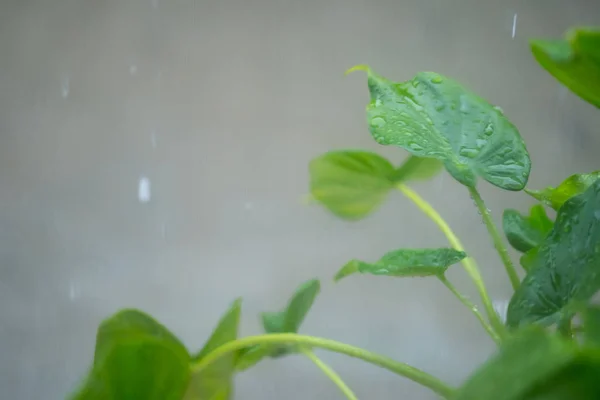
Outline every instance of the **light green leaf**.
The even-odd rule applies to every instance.
[[[600,29],[578,28],[567,32],[567,40],[534,40],[530,43],[532,52],[538,63],[559,81],[580,97],[595,106],[600,108],[600,49]]]
[[[152,400],[180,400],[185,392],[189,379],[189,356],[184,346],[163,326],[147,315],[139,311],[127,309],[102,322],[98,330],[94,365],[84,385],[74,397],[75,399],[96,400],[104,399],[123,400],[142,398]]]
[[[443,163],[436,159],[419,157],[412,155],[407,158],[407,159],[392,175],[392,180],[397,183],[430,179],[439,173],[443,168]]]
[[[521,252],[526,252],[539,245],[552,229],[553,223],[548,217],[543,206],[538,204],[531,208],[529,217],[524,217],[517,211],[513,209],[506,209],[503,214],[503,229],[510,244],[517,250]]]
[[[450,266],[459,262],[466,257],[466,253],[449,248],[439,248],[437,249],[401,249],[387,253],[378,261],[374,263],[369,263],[358,260],[353,260],[346,264],[336,275],[334,279],[338,281],[344,277],[357,273],[376,275],[381,275],[399,277],[414,277],[437,276],[444,274]]]
[[[554,334],[546,332],[540,329],[529,329],[512,337],[502,344],[498,353],[480,367],[462,386],[453,400],[530,400],[528,394],[538,386],[549,381],[566,367],[572,364],[577,356],[576,348],[572,343],[564,340]]]
[[[389,191],[393,186],[392,176],[395,170],[392,164],[384,158],[372,152],[353,150],[329,152],[312,160],[309,165],[310,181],[310,189],[312,197],[323,205],[331,212],[338,217],[349,220],[355,220],[363,218],[378,208],[385,200]]]
[[[555,323],[570,313],[568,309],[572,303],[586,301],[600,288],[600,180],[596,180],[585,192],[566,201],[558,212],[554,228],[539,247],[535,249],[535,254],[530,259],[529,271],[520,286],[515,292],[508,307],[507,326],[513,327],[536,322],[547,324]]]
[[[588,174],[576,174],[572,175],[565,180],[557,187],[548,187],[542,190],[535,190],[525,189],[525,192],[540,201],[556,210],[557,210],[570,198],[584,192],[586,189],[600,177],[600,171],[595,171]]]
[[[498,107],[494,107],[483,99],[464,89],[459,83],[433,72],[421,72],[411,80],[404,82],[394,82],[374,73],[368,66],[357,66],[350,70],[364,69],[368,74],[368,83],[371,101],[367,108],[367,116],[370,132],[379,144],[400,146],[416,156],[438,159],[443,162],[449,173],[462,184],[474,187],[479,176],[494,185],[509,190],[522,190],[526,184],[530,173],[530,158],[520,134]]]
[[[236,368],[237,358],[235,353],[228,353],[197,374],[193,375],[186,393],[184,400],[225,400],[231,398],[233,391],[233,375]],[[229,342],[236,340],[238,336],[238,329],[241,311],[241,299],[237,299],[231,306],[226,313],[220,320],[210,337],[207,341],[202,349],[197,355],[193,357],[193,361],[198,361],[217,348]]]

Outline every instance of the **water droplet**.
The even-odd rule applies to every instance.
[[[411,150],[416,151],[422,151],[423,149],[423,147],[416,143],[412,142],[408,145]]]
[[[512,38],[514,39],[516,35],[516,31],[517,17],[517,13],[515,13],[513,17],[512,34]]]
[[[61,84],[61,93],[63,98],[67,98],[69,94],[70,90],[70,80],[68,76],[64,77],[63,78]]]
[[[492,124],[491,123],[487,125],[484,130],[484,134],[487,136],[491,136],[494,132],[494,128]]]
[[[371,126],[378,128],[381,128],[385,126],[386,122],[384,118],[380,117],[373,117],[371,121]]]
[[[480,152],[476,149],[467,147],[461,147],[459,150],[459,155],[468,158],[475,158],[479,153]]]
[[[376,142],[381,143],[379,144],[383,144],[385,141],[385,140],[383,136],[376,136],[375,138]]]
[[[437,84],[442,83],[443,81],[442,77],[438,76],[436,76],[431,79],[431,81],[432,83]]]
[[[476,146],[480,149],[486,145],[488,143],[487,140],[478,138],[477,140],[476,138]]]
[[[464,96],[461,96],[460,109],[461,112],[464,113],[469,113],[470,109],[469,105],[465,99]]]
[[[504,111],[501,107],[497,106],[492,107],[501,114],[504,115]]]
[[[138,185],[138,199],[140,203],[146,203],[150,201],[151,197],[151,189],[150,180],[146,177],[142,176],[139,180]]]

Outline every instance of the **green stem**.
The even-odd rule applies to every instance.
[[[414,191],[404,184],[397,184],[398,189],[416,205],[424,213],[436,224],[446,237],[453,248],[459,251],[464,251],[462,244],[446,222],[435,209]],[[470,257],[467,257],[461,261],[465,270],[475,284],[487,314],[489,320],[497,335],[503,336],[505,330],[503,325],[494,309],[483,280],[474,259]]]
[[[397,374],[405,377],[430,389],[448,400],[455,394],[455,389],[436,378],[416,368],[381,355],[376,354],[354,346],[327,339],[291,333],[282,333],[280,334],[270,334],[241,338],[227,343],[217,348],[198,361],[192,364],[191,370],[192,374],[197,374],[225,355],[245,348],[250,346],[268,344],[294,344],[320,348],[354,357],[389,370]]]
[[[301,349],[302,353],[314,363],[340,390],[344,394],[348,400],[359,400],[350,388],[349,388],[336,372],[314,354],[311,350],[307,349]]]
[[[504,265],[514,290],[518,288],[520,284],[520,280],[515,268],[511,260],[506,247],[498,230],[492,219],[491,215],[479,193],[475,187],[469,187],[469,191],[481,215],[489,233],[492,238],[495,247]]]
[[[468,308],[472,311],[483,327],[488,333],[495,342],[499,344],[501,340],[490,324],[486,321],[482,314],[479,311],[476,305],[473,303],[461,293],[458,290],[444,275],[437,276],[443,284]]]

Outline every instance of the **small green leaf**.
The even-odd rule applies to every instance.
[[[384,158],[372,152],[353,150],[329,152],[312,160],[309,165],[310,183],[310,189],[313,198],[322,204],[331,212],[338,217],[349,220],[359,220],[378,208],[385,200],[389,191],[393,187],[394,183],[391,178],[395,170],[392,164]]]
[[[378,261],[374,263],[369,263],[358,260],[352,260],[343,267],[336,275],[334,279],[337,281],[342,278],[357,272],[365,274],[380,275],[399,277],[415,277],[438,276],[443,274],[450,266],[459,262],[466,257],[466,253],[449,248],[439,248],[437,249],[401,249],[387,253]]]
[[[189,379],[189,356],[186,349],[172,333],[149,316],[137,310],[124,310],[102,322],[98,330],[93,367],[84,385],[76,395],[74,399],[97,400],[103,399],[122,400],[142,398],[152,400],[180,400],[185,392]]]
[[[412,155],[407,158],[407,159],[400,167],[396,169],[392,176],[392,180],[397,183],[430,179],[439,173],[443,168],[443,163],[436,159],[419,157]]]
[[[556,335],[536,328],[527,330],[512,337],[502,344],[498,353],[480,367],[463,385],[453,399],[458,400],[530,400],[527,394],[541,384],[546,382],[574,361],[577,355],[575,346],[570,342],[564,340]]]
[[[532,53],[540,65],[559,81],[584,100],[600,108],[600,49],[600,30],[596,29],[578,28],[567,32],[567,40],[534,40],[530,43]]]
[[[508,307],[507,326],[513,327],[536,322],[547,324],[555,323],[564,317],[572,303],[588,301],[600,287],[600,180],[596,180],[585,192],[566,201],[558,212],[554,227],[551,232],[529,258],[529,271],[520,286],[515,292]]]
[[[593,183],[600,177],[600,171],[595,171],[588,174],[576,174],[572,175],[565,180],[557,187],[548,187],[542,190],[535,190],[525,189],[525,192],[540,201],[556,210],[558,210],[566,201],[572,197],[582,193]]]
[[[232,379],[237,365],[237,358],[234,352],[220,358],[208,367],[202,370],[199,374],[193,375],[187,390],[184,400],[225,400],[231,398],[233,391]],[[241,299],[237,299],[221,319],[202,349],[197,355],[193,357],[193,361],[198,361],[217,348],[229,342],[236,340],[238,336],[238,329],[241,311]]]
[[[548,217],[543,206],[538,204],[533,206],[530,211],[530,217],[523,217],[518,211],[511,209],[506,209],[503,214],[503,229],[510,244],[517,250],[521,252],[526,252],[539,245],[552,229],[553,223]]]
[[[457,82],[433,72],[421,72],[411,80],[404,82],[393,82],[374,73],[368,66],[354,67],[367,71],[371,101],[367,108],[367,116],[370,132],[379,144],[400,146],[416,156],[438,159],[443,162],[449,173],[462,184],[475,187],[478,176],[501,188],[515,191],[523,189],[528,180],[531,164],[525,145],[517,129],[503,114],[501,110],[465,89]]]

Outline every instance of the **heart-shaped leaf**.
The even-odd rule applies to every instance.
[[[584,100],[600,108],[600,29],[577,28],[567,32],[567,40],[531,40],[531,50],[538,63],[559,81]]]
[[[358,260],[352,260],[345,265],[335,276],[334,280],[337,281],[345,277],[355,273],[401,277],[415,277],[438,276],[442,275],[450,266],[459,262],[466,257],[466,253],[449,248],[438,248],[436,249],[401,249],[386,253],[380,260],[374,263],[370,263]]]
[[[556,375],[573,363],[577,356],[576,347],[571,343],[551,333],[546,332],[540,329],[529,329],[512,337],[501,345],[499,352],[479,368],[463,385],[453,399],[458,400],[526,400],[533,399],[527,395],[539,386],[553,381]]]
[[[600,178],[600,171],[596,171],[586,174],[576,174],[572,175],[565,180],[557,187],[548,187],[542,190],[535,190],[525,189],[525,192],[540,201],[556,210],[558,210],[566,201],[572,197],[582,193],[593,183]]]
[[[530,259],[529,271],[519,288],[515,292],[508,307],[507,326],[512,327],[535,322],[550,324],[562,319],[570,312],[568,308],[572,302],[587,301],[600,287],[600,180],[596,180],[585,192],[566,201],[558,212],[554,227],[539,247],[531,250],[534,254]]]
[[[223,400],[230,399],[233,393],[233,386],[232,381],[236,366],[237,358],[235,353],[229,353],[216,361],[209,366],[193,376],[188,387],[184,400]],[[241,310],[241,299],[237,299],[220,320],[216,327],[200,352],[193,357],[193,361],[198,361],[217,348],[229,342],[237,339],[239,322]]]
[[[521,252],[526,252],[541,244],[543,240],[549,233],[553,227],[553,223],[548,217],[543,206],[538,204],[531,208],[529,217],[522,216],[517,210],[511,209],[506,209],[503,214],[503,228],[506,236],[510,244],[517,250]]]
[[[139,311],[127,309],[102,322],[98,330],[94,365],[84,385],[74,397],[76,399],[94,400],[98,399],[125,400],[136,398],[142,398],[152,400],[180,400],[185,392],[189,379],[189,365],[190,357],[185,348],[173,334],[149,316]]]
[[[481,177],[492,184],[507,190],[522,190],[526,184],[530,173],[530,159],[524,143],[517,129],[503,114],[501,110],[465,89],[455,81],[433,72],[421,72],[411,80],[404,82],[394,82],[374,73],[368,66],[357,66],[350,70],[367,70],[371,101],[367,108],[367,116],[370,132],[378,143],[385,145],[396,145],[419,157],[435,158],[443,162],[449,173],[462,184],[472,187],[476,185],[477,177]]]

